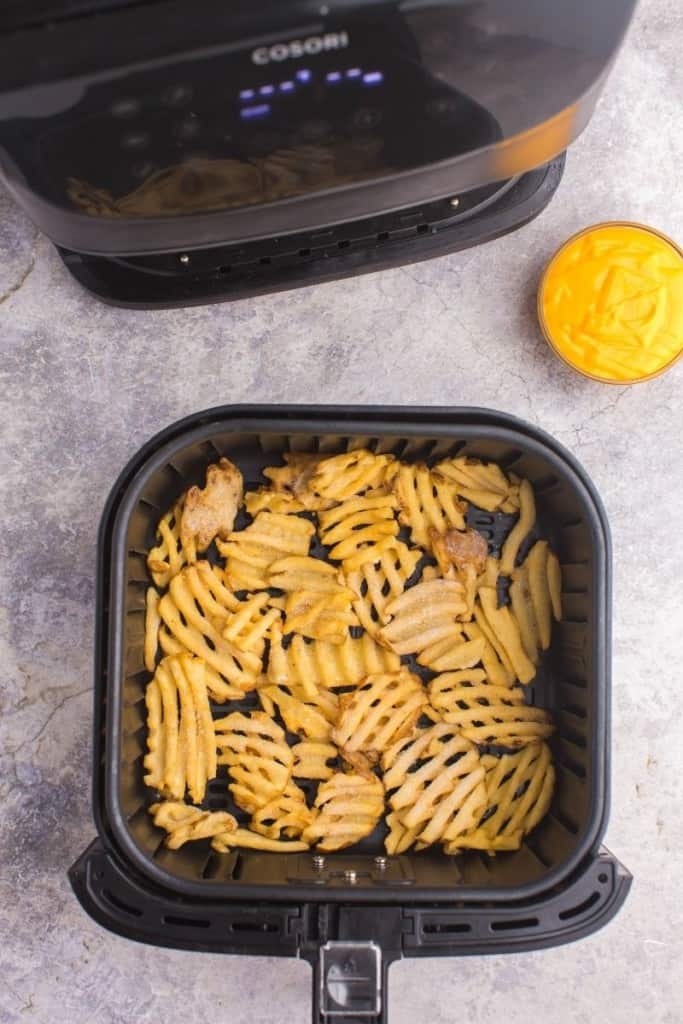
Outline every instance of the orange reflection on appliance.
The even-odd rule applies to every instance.
[[[538,298],[538,310],[541,327],[550,345],[563,360],[583,374],[606,383],[627,384],[655,377],[674,363],[683,350],[683,251],[667,237],[648,227],[626,222],[611,222],[587,228],[568,240],[553,257],[542,278]]]

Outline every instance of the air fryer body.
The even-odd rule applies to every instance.
[[[105,256],[173,253],[284,236],[403,209],[513,178],[561,153],[587,122],[634,6],[634,0],[408,0],[402,3],[294,0],[170,0],[40,0],[30,3],[14,1],[0,15],[0,166],[9,188],[37,225],[62,248]]]

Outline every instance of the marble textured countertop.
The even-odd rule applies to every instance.
[[[150,949],[110,935],[86,917],[71,894],[64,872],[94,835],[90,799],[91,690],[96,533],[102,504],[119,469],[148,437],[171,421],[200,408],[227,402],[462,404],[503,409],[544,427],[573,451],[594,479],[607,507],[614,539],[613,799],[606,843],[635,874],[634,888],[621,914],[603,931],[573,946],[505,957],[404,961],[391,969],[392,1024],[538,1020],[556,1024],[679,1024],[683,1019],[683,816],[683,727],[676,711],[681,702],[683,535],[683,418],[680,411],[683,364],[658,380],[633,388],[601,386],[578,378],[550,355],[535,324],[534,295],[542,265],[562,239],[588,223],[611,218],[641,220],[683,239],[681,195],[683,73],[679,55],[683,18],[679,0],[646,0],[640,9],[593,120],[569,155],[564,183],[544,215],[518,232],[477,250],[371,276],[236,304],[150,314],[112,309],[91,300],[67,276],[51,246],[4,195],[0,195],[0,389],[2,522],[0,549],[0,1019],[5,1024],[89,1024],[210,1021],[238,1024],[300,1024],[310,1017],[309,967],[303,962],[221,957]]]

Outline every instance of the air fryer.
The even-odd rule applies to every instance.
[[[230,298],[340,277],[453,251],[494,237],[527,222],[546,205],[561,179],[565,148],[587,123],[634,6],[634,0],[459,0],[391,2],[276,0],[196,0],[189,11],[185,0],[12,0],[0,12],[0,168],[10,191],[55,244],[76,279],[107,301],[130,306],[171,306]]]

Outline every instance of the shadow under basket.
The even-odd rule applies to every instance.
[[[95,675],[95,741],[94,810],[99,837],[71,869],[71,882],[85,909],[103,925],[131,938],[179,948],[306,957],[314,966],[313,1020],[386,1022],[386,971],[390,962],[402,956],[482,953],[551,946],[596,930],[616,912],[630,887],[630,876],[600,844],[608,814],[611,559],[609,531],[602,505],[588,477],[570,454],[546,434],[507,415],[478,409],[239,407],[220,407],[187,418],[157,435],[134,457],[116,482],[105,509],[100,530]],[[458,453],[493,461],[532,482],[537,500],[538,529],[558,554],[562,567],[564,616],[529,691],[529,701],[551,710],[558,730],[550,742],[558,777],[551,810],[518,851],[490,856],[475,851],[449,858],[437,848],[385,858],[382,827],[361,843],[337,854],[277,854],[240,850],[223,855],[212,852],[208,841],[188,843],[179,851],[169,851],[146,810],[155,795],[144,785],[142,764],[146,739],[144,692],[150,676],[143,666],[144,597],[149,581],[145,562],[160,516],[189,485],[202,484],[208,464],[229,456],[244,473],[245,489],[262,484],[261,470],[292,450],[334,454],[359,446],[429,464]],[[495,554],[513,519],[470,508],[467,520],[486,536]],[[206,807],[232,810],[225,778],[209,786]],[[257,706],[252,696],[243,707]]]

